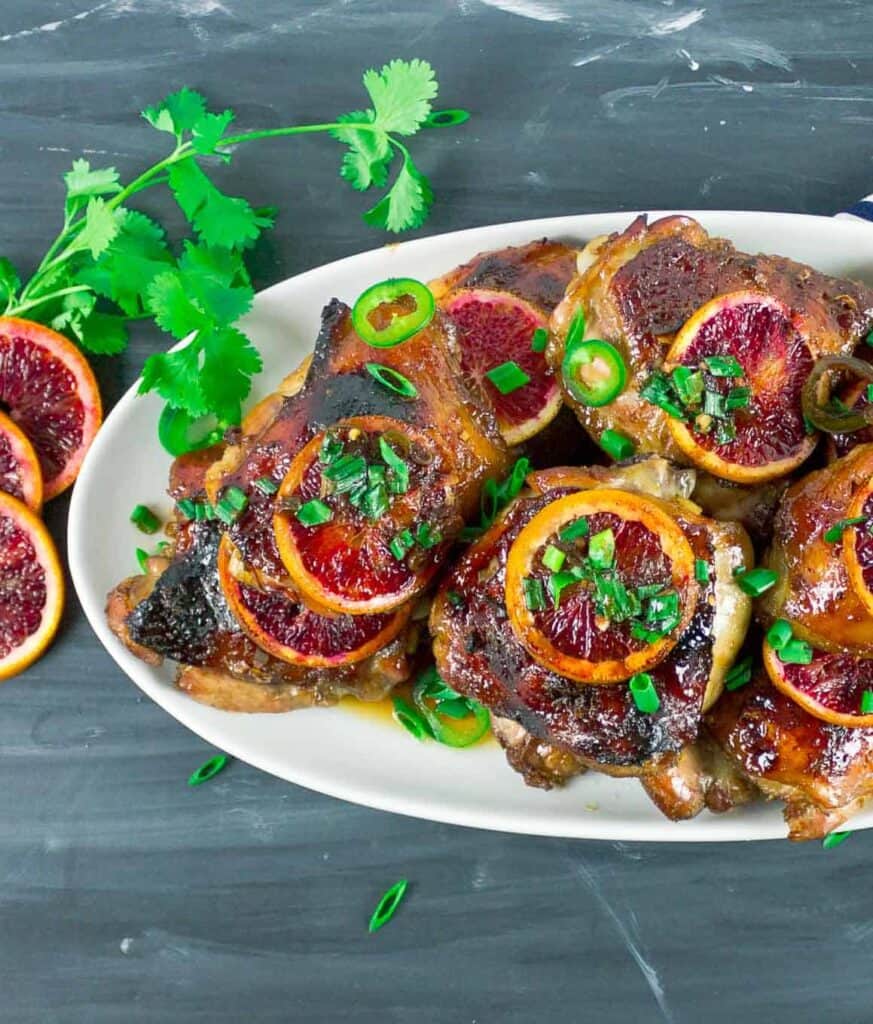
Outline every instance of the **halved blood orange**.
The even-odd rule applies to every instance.
[[[847,519],[851,520],[862,519],[845,530],[842,538],[846,565],[851,585],[869,614],[873,617],[873,480],[868,479],[866,485],[860,488],[853,498],[847,513]],[[873,621],[870,626],[873,631]]]
[[[860,658],[847,653],[837,654],[814,650],[811,664],[782,663],[774,649],[765,640],[763,650],[764,662],[768,675],[775,686],[798,705],[816,718],[832,724],[853,727],[873,727],[873,713],[865,713],[861,710],[864,691],[873,691],[873,660]]]
[[[102,421],[102,406],[97,382],[85,358],[71,342],[56,332],[31,321],[15,318],[0,318],[0,408],[6,410],[32,443],[42,468],[45,500],[54,497],[72,484],[76,477],[85,454]]]
[[[0,412],[0,490],[21,500],[34,512],[40,512],[43,490],[42,475],[36,453],[26,436],[8,416]]]
[[[411,604],[390,614],[349,616],[316,611],[310,608],[291,590],[263,589],[247,573],[237,550],[228,534],[223,534],[218,553],[218,573],[222,590],[233,614],[248,636],[264,651],[285,662],[312,668],[335,668],[356,663],[375,653],[396,637],[404,627],[411,612]]]
[[[505,590],[506,605],[513,631],[530,654],[541,664],[567,677],[586,684],[607,684],[624,680],[659,663],[668,655],[692,619],[700,592],[694,577],[695,560],[693,550],[677,522],[656,500],[628,492],[604,488],[574,493],[549,504],[530,520],[514,541],[507,559]],[[609,569],[592,571],[596,538],[610,532],[613,552]],[[645,608],[655,598],[665,607],[673,602],[668,622],[662,623]],[[555,575],[562,578],[564,588],[555,602]],[[565,556],[555,561],[555,548]],[[586,521],[585,530],[574,525]],[[628,614],[635,603],[639,610]]]
[[[547,329],[547,317],[529,303],[506,293],[481,289],[469,289],[454,293],[442,307],[457,328],[462,372],[486,392],[492,402],[503,439],[509,445],[515,445],[533,436],[553,420],[562,406],[560,386],[541,349],[537,351],[531,346],[536,329]],[[509,361],[515,363],[530,380],[507,393],[502,393],[486,374]]]
[[[387,416],[352,417],[316,435],[294,458],[278,492],[273,527],[279,554],[293,582],[307,602],[330,611],[356,615],[391,611],[422,590],[433,576],[451,537],[461,525],[450,494],[459,484],[444,446],[436,437]],[[379,483],[372,470],[377,470],[385,484],[384,495],[377,494],[373,504],[367,496]],[[390,464],[396,459],[405,467],[405,480]],[[355,469],[352,477],[345,471]]]
[[[44,651],[57,630],[63,606],[64,586],[62,570],[54,544],[44,525],[24,503],[9,495],[0,493],[0,679],[6,679],[23,671]]]
[[[675,442],[692,462],[720,478],[743,484],[756,484],[787,475],[811,455],[818,439],[806,432],[801,403],[802,388],[813,367],[814,360],[797,319],[785,305],[771,296],[750,291],[740,291],[719,296],[699,308],[680,329],[667,355],[663,369],[668,373],[680,366],[703,373],[706,392],[715,397],[686,420],[670,417],[667,422]],[[723,373],[725,361],[738,363],[743,375],[737,378]],[[748,388],[747,404],[730,407],[739,388]],[[721,374],[710,371],[721,360]],[[721,405],[727,404],[726,414],[721,414]]]

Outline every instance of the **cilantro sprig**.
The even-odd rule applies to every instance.
[[[394,60],[380,69],[367,70],[362,78],[372,106],[320,124],[297,125],[232,134],[233,111],[210,111],[202,95],[184,87],[141,113],[149,124],[172,139],[170,152],[125,185],[114,167],[92,168],[87,160],[77,159],[64,177],[66,193],[62,228],[31,277],[24,283],[11,261],[0,257],[0,308],[6,316],[28,316],[76,338],[92,354],[114,355],[126,348],[129,322],[146,318],[183,344],[174,351],[153,354],[146,360],[139,391],[155,391],[172,407],[194,419],[210,414],[222,424],[239,423],[241,406],[262,363],[256,349],[237,324],[251,306],[254,294],[244,255],[274,221],[276,211],[222,191],[208,175],[210,165],[231,160],[236,146],[261,139],[317,133],[329,134],[346,148],[339,173],[356,191],[385,190],[381,198],[362,215],[368,224],[394,233],[421,226],[430,211],[434,193],[403,140],[425,127],[445,127],[466,121],[466,111],[433,112],[438,85],[431,65],[421,60]],[[189,225],[189,236],[171,241],[161,224],[128,204],[139,192],[168,186]]]

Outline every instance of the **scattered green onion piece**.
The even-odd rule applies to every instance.
[[[377,520],[387,513],[390,507],[390,502],[387,489],[383,483],[377,483],[366,488],[363,492],[360,504],[361,509],[367,518],[373,521]]]
[[[822,847],[826,850],[832,849],[843,843],[853,833],[847,829],[846,831],[833,832],[824,837],[822,843]]]
[[[866,522],[866,516],[859,516],[849,518],[841,519],[831,526],[823,535],[824,540],[828,543],[835,543],[840,541],[845,530],[849,528]]]
[[[389,390],[404,397],[413,398],[418,397],[418,391],[414,384],[402,374],[390,367],[377,363],[367,362],[364,367],[367,371],[376,381]]]
[[[380,929],[392,918],[405,894],[409,882],[403,878],[386,891],[380,899],[370,919],[368,926],[368,932],[372,934]]]
[[[456,126],[465,123],[470,117],[470,113],[466,110],[459,108],[449,108],[436,111],[432,111],[428,114],[423,123],[423,127],[430,128],[438,128]]]
[[[692,371],[689,367],[680,365],[674,368],[671,374],[674,387],[681,402],[686,406],[695,406],[700,404],[705,386],[703,375],[700,371]]]
[[[529,383],[530,377],[515,361],[509,360],[487,371],[485,375],[503,396],[514,392]]]
[[[415,541],[411,532],[409,529],[404,529],[393,538],[389,544],[389,549],[396,560],[401,562],[414,545]]]
[[[230,759],[227,755],[221,754],[213,757],[204,763],[188,778],[188,786],[197,786],[211,779],[224,770],[228,764]]]
[[[581,517],[561,529],[558,536],[561,541],[568,542],[579,539],[588,535],[590,527],[587,518]]]
[[[542,556],[542,562],[545,567],[553,572],[559,572],[562,568],[566,558],[565,552],[555,546],[550,544],[546,548]]]
[[[326,504],[318,499],[312,499],[301,506],[296,513],[296,517],[303,526],[310,527],[318,526],[328,522],[332,519],[333,514],[331,508]]]
[[[239,513],[232,503],[223,497],[214,507],[215,516],[228,526],[232,525],[238,517]],[[202,517],[198,514],[197,518]]]
[[[322,472],[324,478],[334,483],[338,494],[353,489],[357,482],[366,476],[367,466],[366,461],[362,456],[351,453],[347,453],[329,464]]]
[[[748,407],[751,400],[751,387],[733,387],[728,393],[726,399],[726,407],[727,411],[733,411],[739,409]]]
[[[568,342],[562,364],[562,375],[566,387],[579,402],[590,407],[599,407],[609,404],[623,391],[627,378],[627,369],[621,354],[615,346],[605,340],[591,339],[586,341]]]
[[[142,548],[136,547],[135,552],[136,558],[142,573],[146,573],[148,569],[148,560],[150,556],[148,552]]]
[[[336,461],[343,453],[343,443],[336,437],[330,433],[326,433],[323,439],[320,447],[319,460],[323,465],[329,465]]]
[[[745,657],[740,661],[733,665],[726,675],[725,680],[725,688],[729,691],[733,691],[746,685],[751,680],[752,674],[753,659],[751,655]]]
[[[422,741],[431,737],[432,733],[426,721],[415,708],[402,698],[395,695],[392,699],[393,708],[392,717],[412,735],[418,740]]]
[[[641,672],[631,677],[629,681],[629,689],[636,708],[643,714],[652,714],[660,708],[660,701],[652,677],[649,673]]]
[[[669,377],[658,369],[648,379],[640,390],[640,395],[643,399],[660,408],[673,418],[681,420],[686,420],[686,413],[677,400],[678,398]]]
[[[784,619],[778,619],[770,628],[766,634],[766,638],[767,642],[772,649],[778,652],[784,648],[785,644],[791,640],[793,635],[793,630],[790,622]]]
[[[278,490],[278,485],[270,478],[265,476],[255,480],[253,486],[263,494],[269,496],[275,494]]]
[[[516,461],[510,473],[497,490],[497,497],[501,505],[515,498],[521,491],[530,468],[530,458],[522,457]]]
[[[545,595],[543,585],[540,579],[532,577],[525,577],[522,582],[525,604],[526,608],[530,611],[540,611],[544,610],[546,606]]]
[[[865,715],[873,714],[873,690],[867,689],[863,691],[861,698],[860,707],[861,713]]]
[[[542,353],[546,348],[548,340],[548,330],[539,326],[533,333],[530,347],[533,352]]]
[[[224,492],[223,499],[234,509],[240,513],[245,510],[248,504],[248,498],[241,488],[235,486],[231,486]]]
[[[610,527],[591,536],[588,548],[588,557],[595,568],[606,569],[612,567],[615,551],[615,535]]]
[[[401,343],[420,331],[430,323],[435,311],[434,297],[426,285],[412,278],[387,279],[372,286],[363,292],[354,305],[352,312],[352,322],[360,338],[372,347],[389,348]],[[409,313],[393,313],[385,327],[375,327],[371,318],[382,306],[394,306],[405,297],[411,297],[415,308]]]
[[[679,596],[677,592],[672,590],[665,593],[652,596],[649,600],[646,615],[647,622],[653,623],[676,619],[679,611]]]
[[[746,594],[757,598],[774,586],[778,579],[778,573],[765,568],[759,567],[749,570],[744,570],[739,575],[735,573],[738,585]]]
[[[710,575],[710,568],[708,562],[702,559],[695,559],[695,580],[700,583],[705,583],[709,581]]]
[[[720,377],[738,378],[744,375],[743,367],[734,356],[711,356],[703,358],[703,363],[706,368],[713,376]]]
[[[565,341],[565,348],[569,349],[582,341],[584,337],[586,324],[584,310],[580,307],[575,314],[568,330]]]
[[[142,532],[150,535],[155,533],[160,529],[161,523],[157,516],[146,506],[142,504],[138,504],[133,509],[130,516],[130,521]]]
[[[726,412],[726,403],[725,396],[718,392],[708,389],[704,391],[703,402],[703,413],[714,418],[720,418],[725,416]]]
[[[866,395],[867,401],[873,403],[873,383],[867,385],[866,391]]]
[[[724,445],[729,443],[736,439],[736,427],[733,421],[729,419],[717,419],[715,422],[715,440],[717,445]]]
[[[632,440],[625,435],[617,431],[610,429],[606,429],[602,434],[600,438],[600,445],[607,454],[616,461],[620,461],[631,457],[635,451],[635,446]]]
[[[179,512],[188,519],[196,519],[197,504],[192,499],[184,498],[177,501],[176,507]]]
[[[406,493],[409,485],[409,468],[407,464],[396,452],[384,436],[380,436],[379,441],[380,454],[387,467],[392,471],[399,486],[403,488],[399,493]]]
[[[447,600],[452,607],[459,608],[464,606],[465,602],[462,594],[453,590],[449,590],[446,594]]]
[[[433,530],[428,523],[422,523],[417,526],[415,536],[415,542],[422,548],[427,550],[439,544],[443,539],[439,531]]]
[[[777,651],[777,656],[780,661],[786,664],[796,664],[807,665],[812,662],[814,653],[810,644],[799,638],[793,637],[783,645],[781,649]]]
[[[559,572],[551,574],[548,578],[547,585],[552,601],[554,607],[557,608],[560,606],[562,594],[568,587],[578,582],[577,577],[571,572]]]

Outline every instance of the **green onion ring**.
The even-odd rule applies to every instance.
[[[470,117],[470,113],[464,109],[458,108],[451,108],[431,112],[424,121],[423,127],[430,128],[439,128],[455,126],[465,123]]]
[[[387,890],[380,899],[369,921],[368,930],[371,934],[383,927],[393,916],[404,896],[408,886],[408,880],[401,879]]]
[[[364,365],[368,373],[379,383],[389,390],[404,397],[413,398],[418,397],[418,391],[415,385],[402,374],[390,367],[377,363],[368,362]]]
[[[803,387],[802,394],[803,413],[812,425],[818,429],[830,433],[848,433],[856,431],[873,424],[873,405],[867,406],[860,410],[848,409],[843,410],[830,408],[822,402],[822,388],[826,381],[827,376],[835,371],[846,371],[868,382],[873,382],[873,365],[855,357],[835,355],[828,355],[818,360]]]

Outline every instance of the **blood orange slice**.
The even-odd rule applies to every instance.
[[[388,416],[352,417],[315,436],[294,458],[278,492],[273,527],[279,554],[293,582],[308,603],[331,611],[357,615],[391,611],[424,588],[437,569],[448,542],[460,526],[452,495],[459,485],[448,455],[436,438]]]
[[[44,650],[56,632],[62,611],[64,590],[63,575],[55,547],[44,525],[21,501],[7,494],[0,493],[0,679],[8,678],[26,669]]]
[[[560,387],[552,369],[548,366],[542,345],[532,345],[535,331],[547,328],[547,317],[530,303],[505,293],[481,289],[456,292],[442,307],[457,327],[462,372],[481,387],[492,401],[502,436],[508,445],[515,445],[533,436],[554,419],[561,407]],[[514,363],[528,380],[504,394],[488,376],[489,372],[507,363]]]
[[[607,684],[626,679],[661,662],[673,648],[694,614],[699,592],[694,576],[694,552],[678,524],[656,500],[614,489],[595,489],[561,497],[536,514],[515,539],[507,559],[505,595],[510,622],[518,639],[539,663],[580,683]]]
[[[775,686],[796,703],[816,718],[832,724],[853,727],[873,727],[873,714],[861,710],[865,692],[873,693],[873,660],[859,658],[849,654],[834,654],[815,650],[810,664],[783,663],[776,652],[765,640],[764,645],[764,662],[767,672]]]
[[[843,542],[847,571],[853,588],[869,614],[873,617],[873,480],[868,479],[866,485],[859,489],[849,507],[847,518],[852,525],[843,533]],[[873,629],[873,622],[869,628]]]
[[[45,500],[54,497],[72,484],[76,477],[85,454],[101,422],[102,409],[98,386],[88,363],[76,347],[60,334],[34,322],[15,318],[0,318],[0,408],[5,409],[30,440],[37,454],[42,470]]]
[[[682,366],[689,373],[701,373],[704,386],[683,420],[670,415],[668,422],[673,439],[690,460],[718,477],[744,484],[756,484],[784,476],[809,457],[817,439],[806,432],[801,403],[802,388],[813,367],[813,356],[789,309],[773,297],[749,291],[740,291],[717,297],[698,309],[680,329],[663,365],[667,374]]]
[[[249,637],[264,651],[285,662],[312,668],[335,668],[356,663],[372,655],[396,637],[405,626],[411,611],[410,606],[390,614],[349,616],[315,612],[290,591],[267,590],[256,586],[254,580],[248,580],[241,560],[229,536],[224,534],[218,551],[218,571],[222,590],[235,617]]]
[[[21,500],[34,512],[39,512],[42,504],[42,475],[36,453],[26,436],[8,416],[0,412],[0,490]]]

